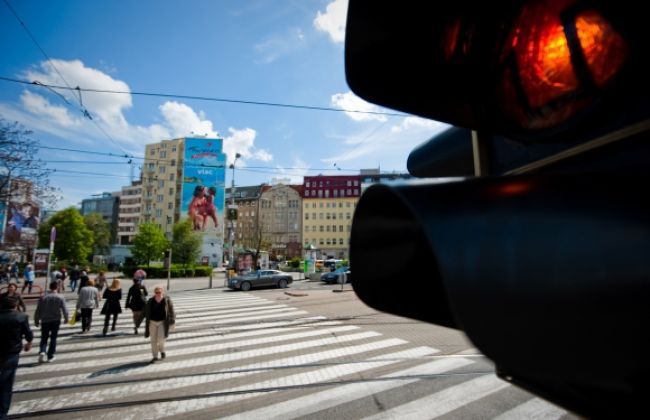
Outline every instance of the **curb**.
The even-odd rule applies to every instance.
[[[308,296],[308,293],[300,292],[287,292],[289,291],[283,293],[289,296],[299,297]]]

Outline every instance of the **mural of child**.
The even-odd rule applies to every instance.
[[[214,203],[217,191],[215,186],[210,186],[207,193],[205,197],[205,213],[203,217],[203,223],[202,228],[204,231],[207,226],[207,222],[209,218],[213,220],[215,229],[218,226],[217,215],[216,216],[217,211],[215,203]]]
[[[193,230],[202,230],[204,225],[206,201],[205,194],[205,186],[197,185],[194,190],[192,199],[188,208],[188,214],[189,218],[193,221]]]

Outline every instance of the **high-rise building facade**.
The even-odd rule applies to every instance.
[[[170,241],[173,236],[173,226],[182,219],[191,218],[194,230],[201,233],[202,240],[200,262],[216,266],[221,264],[223,249],[223,225],[225,166],[226,158],[222,151],[222,139],[201,137],[197,138],[180,138],[147,145],[145,151],[145,159],[142,176],[142,207],[140,221],[155,223]]]
[[[153,222],[160,227],[168,239],[172,239],[173,225],[180,220],[182,177],[182,167],[184,148],[184,139],[165,140],[158,143],[146,145],[144,165],[142,171],[142,193],[141,222]]]
[[[119,199],[118,225],[117,232],[117,244],[122,245],[128,245],[132,244],[137,231],[137,227],[141,215],[142,193],[142,182],[139,180],[133,182],[132,185],[123,187],[120,194]]]
[[[80,213],[83,216],[93,213],[97,213],[101,215],[104,222],[108,225],[110,233],[111,243],[115,243],[118,227],[119,199],[119,193],[112,193],[106,192],[96,196],[82,200]]]
[[[302,240],[303,246],[313,245],[319,250],[322,258],[349,258],[349,245],[353,213],[361,193],[361,180],[359,175],[329,176],[305,176],[303,186],[304,190],[302,207],[303,235]]]

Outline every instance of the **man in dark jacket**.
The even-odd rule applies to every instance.
[[[125,308],[131,308],[133,315],[134,329],[134,333],[138,335],[138,329],[144,317],[144,308],[147,300],[146,300],[148,293],[144,285],[137,276],[133,280],[134,284],[130,288],[126,299]]]
[[[30,328],[27,315],[16,310],[18,299],[13,296],[9,296],[0,302],[0,419],[6,419],[10,407],[13,387],[21,350],[30,351],[33,338],[33,334]],[[27,342],[23,345],[23,339]]]
[[[47,361],[52,363],[55,359],[56,346],[58,333],[61,323],[61,316],[66,324],[68,321],[68,313],[66,303],[64,297],[57,293],[58,287],[58,283],[52,282],[49,287],[50,291],[38,303],[34,316],[35,326],[41,325],[41,337],[40,342],[39,363]]]

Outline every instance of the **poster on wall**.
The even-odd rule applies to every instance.
[[[38,205],[28,200],[23,202],[10,202],[8,208],[4,209],[3,214],[7,214],[3,219],[4,230],[3,235],[3,242],[13,244],[28,244],[33,246],[37,239],[37,232],[40,221],[40,209]],[[6,225],[4,220],[6,217]]]
[[[201,233],[203,239],[200,260],[203,263],[207,261],[208,265],[217,266],[221,264],[223,252],[224,230],[225,174],[226,157],[222,150],[222,139],[212,138],[185,138],[185,145],[183,173],[181,218],[189,218],[195,231]]]

